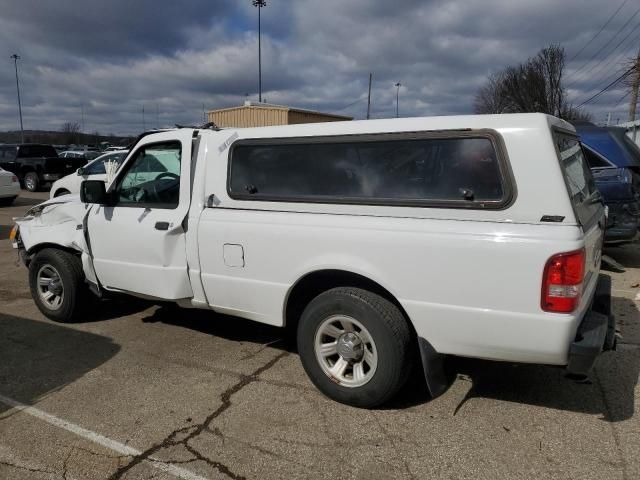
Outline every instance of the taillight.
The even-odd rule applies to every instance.
[[[12,182],[14,183],[18,183],[18,177],[14,175],[13,177],[12,175]]]
[[[542,285],[541,307],[544,311],[563,313],[569,313],[575,310],[579,303],[582,290],[582,285],[585,267],[585,249],[572,252],[558,254],[553,256],[548,260],[544,270]]]

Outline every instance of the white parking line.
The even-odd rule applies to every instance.
[[[133,456],[138,456],[143,452],[72,423],[47,413],[34,407],[29,406],[7,397],[0,394],[0,402],[22,412],[37,418],[45,422],[72,433],[92,442],[98,444],[122,455]],[[183,468],[162,461],[153,457],[149,457],[148,462],[152,467],[173,475],[184,480],[208,480],[208,479]]]

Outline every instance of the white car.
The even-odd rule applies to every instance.
[[[542,113],[369,120],[221,130],[182,128],[153,133],[140,138],[110,184],[89,180],[82,183],[79,201],[68,197],[35,207],[16,224],[10,237],[28,269],[32,296],[42,314],[61,322],[90,318],[91,310],[81,310],[85,287],[102,296],[117,292],[232,315],[296,331],[299,357],[311,381],[331,399],[361,407],[374,407],[387,401],[404,385],[414,361],[420,362],[429,391],[436,397],[448,388],[443,362],[447,355],[562,366],[573,376],[585,377],[601,352],[615,348],[615,319],[611,312],[611,278],[599,273],[606,214],[573,125]]]
[[[5,170],[0,167],[0,205],[10,205],[20,193],[20,185],[18,177],[14,174]]]
[[[59,156],[61,158],[82,158],[90,161],[100,156],[102,154],[97,151],[91,151],[85,150],[81,151],[75,150],[68,150],[60,153]]]
[[[53,183],[50,192],[50,198],[58,197],[62,195],[73,194],[78,194],[80,190],[80,185],[83,181],[88,179],[99,180],[106,180],[105,162],[115,161],[119,166],[127,155],[128,149],[116,152],[110,152],[96,158],[84,167],[78,169],[78,171],[62,178]]]

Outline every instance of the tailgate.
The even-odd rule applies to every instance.
[[[584,232],[585,264],[584,291],[591,291],[596,284],[600,267],[604,237],[605,217],[605,211],[601,194],[597,189],[577,136],[562,132],[555,131],[554,135],[567,188],[576,217]]]

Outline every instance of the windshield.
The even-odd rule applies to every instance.
[[[51,145],[23,145],[18,147],[18,157],[24,158],[45,157],[59,157],[56,151]]]

